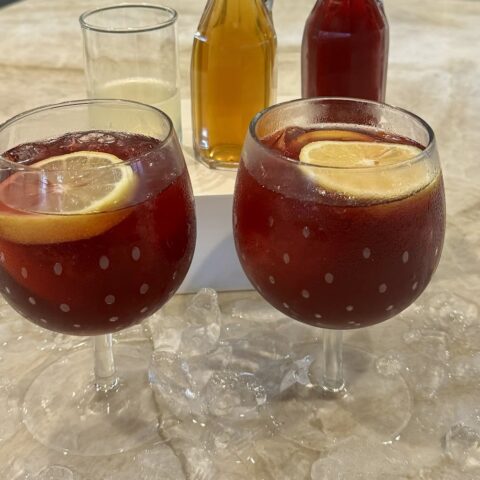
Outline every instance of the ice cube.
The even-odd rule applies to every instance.
[[[455,338],[463,335],[468,327],[479,322],[478,314],[479,310],[476,304],[457,295],[445,292],[437,294],[430,299],[428,304],[431,323],[446,332],[450,337]]]
[[[240,372],[225,370],[226,371],[214,373],[205,388],[205,397],[210,414],[221,417],[239,418],[241,419],[258,417],[259,409],[266,401],[266,395],[265,390],[253,373]]]
[[[204,354],[215,349],[219,340],[221,328],[221,313],[218,302],[218,295],[213,289],[203,288],[192,299],[184,314],[187,326],[183,331],[181,338],[180,350],[182,354],[190,356]]]
[[[477,469],[480,476],[480,427],[480,423],[477,428],[461,423],[457,423],[451,427],[445,436],[444,447],[445,445],[445,453],[457,464],[463,469]]]
[[[157,350],[153,352],[149,370],[149,380],[154,392],[157,402],[161,405],[167,406],[174,415],[181,418],[191,414],[196,415],[203,415],[206,411],[205,401],[200,396],[200,390],[190,371],[190,367],[187,360],[176,354]]]

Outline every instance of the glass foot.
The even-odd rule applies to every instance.
[[[120,379],[118,386],[108,393],[95,391],[93,369],[93,349],[83,349],[67,355],[44,369],[30,386],[25,396],[23,408],[23,420],[26,427],[37,441],[54,450],[85,456],[100,456],[124,452],[160,440],[159,423],[159,414],[147,376],[150,353],[150,349],[143,344],[141,349],[130,345],[115,345],[114,349],[117,372]]]
[[[315,359],[310,369],[310,384],[305,386],[297,385],[273,404],[273,416],[280,430],[281,435],[288,437],[292,434],[295,440],[301,427],[299,422],[305,426],[304,431],[309,431],[313,428],[323,435],[326,441],[332,440],[337,441],[353,436],[372,436],[382,442],[387,443],[397,438],[408,423],[412,414],[412,399],[406,383],[400,373],[394,373],[377,368],[376,357],[367,352],[344,344],[343,355],[345,386],[343,391],[336,393],[325,392],[321,385],[322,371],[321,355]],[[295,352],[301,356],[309,355],[316,356],[319,349],[318,344],[302,345],[302,352]]]

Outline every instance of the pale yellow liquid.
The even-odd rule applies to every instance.
[[[129,78],[125,79],[117,80],[96,86],[92,96],[99,98],[117,98],[137,101],[151,105],[161,110],[169,116],[171,120],[179,138],[181,138],[181,109],[180,94],[179,90],[168,85],[156,79],[144,78]]]
[[[275,67],[276,37],[271,20],[262,0],[211,0],[204,13],[194,39],[191,70],[192,74],[192,106],[194,147],[197,158],[212,167],[228,167],[237,165],[248,126],[254,115],[275,101],[276,91],[276,71]]]

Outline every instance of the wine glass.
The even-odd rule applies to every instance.
[[[67,334],[93,336],[94,361],[89,349],[80,349],[66,354],[37,373],[26,394],[23,408],[25,425],[38,441],[57,450],[83,455],[101,455],[125,451],[159,438],[157,410],[147,376],[149,352],[136,345],[115,345],[115,364],[112,348],[112,333],[136,324],[153,313],[172,297],[186,275],[193,255],[196,233],[193,195],[184,159],[170,119],[160,110],[139,103],[120,100],[82,100],[41,107],[16,116],[0,127],[0,283],[3,295],[10,305],[29,320],[43,328]]]
[[[312,382],[310,407],[305,407],[307,416],[315,405],[318,424],[329,425],[331,436],[344,436],[348,431],[373,430],[387,440],[396,437],[411,416],[411,401],[407,386],[398,371],[387,375],[376,367],[374,355],[359,349],[342,345],[342,330],[361,328],[382,322],[398,314],[412,303],[426,287],[439,262],[445,232],[445,207],[443,181],[433,131],[422,119],[404,110],[375,102],[337,98],[314,98],[293,101],[273,106],[258,114],[251,123],[244,145],[234,193],[233,224],[237,252],[244,271],[258,292],[274,307],[293,319],[324,329],[323,346],[310,371]]]

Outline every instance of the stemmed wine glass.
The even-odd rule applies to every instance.
[[[342,346],[342,330],[362,328],[382,322],[398,314],[412,303],[426,287],[439,262],[445,232],[445,208],[443,183],[433,130],[422,119],[402,109],[368,101],[337,98],[316,98],[293,101],[273,106],[257,115],[251,123],[244,145],[235,188],[233,218],[236,247],[242,266],[253,285],[268,302],[291,318],[323,329],[323,347],[311,370],[312,396],[318,403],[318,424],[332,424],[331,419],[349,417],[352,429],[362,428],[379,433],[385,439],[394,438],[409,420],[411,403],[407,387],[400,374],[384,375],[375,368],[375,357],[360,349]],[[346,426],[331,429],[331,435],[344,435]]]
[[[83,100],[42,107],[16,116],[0,127],[0,268],[1,291],[8,303],[29,320],[43,328],[67,334],[93,336],[94,366],[90,349],[80,349],[65,355],[39,372],[26,393],[23,408],[25,425],[37,440],[53,449],[83,455],[100,455],[125,451],[158,438],[158,416],[147,376],[149,353],[135,346],[115,345],[115,364],[112,349],[112,334],[138,323],[161,307],[175,292],[186,275],[193,255],[196,232],[193,195],[183,155],[170,119],[160,110],[138,103],[119,100]]]

